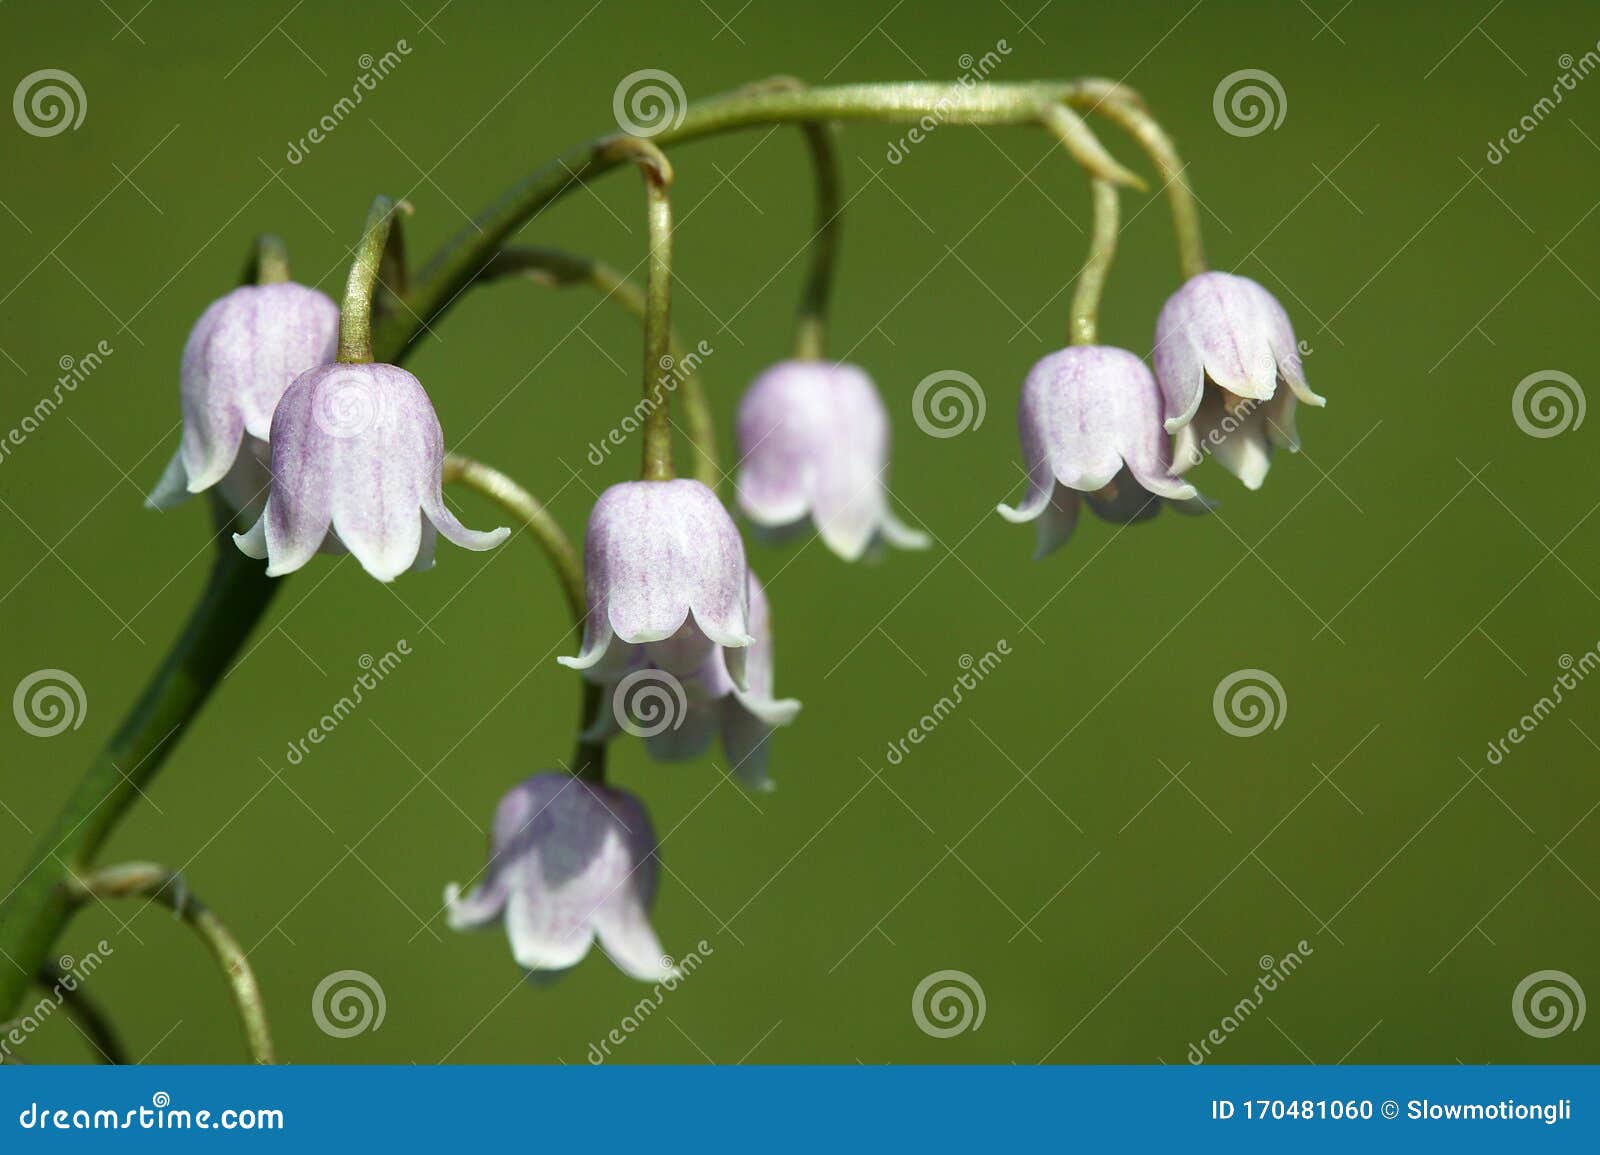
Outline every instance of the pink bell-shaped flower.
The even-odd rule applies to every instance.
[[[744,654],[753,641],[748,622],[744,545],[729,515],[709,488],[696,480],[631,481],[610,486],[600,497],[590,515],[585,542],[587,613],[581,653],[557,659],[564,665],[584,672],[592,681],[605,682],[638,665],[653,664],[679,675],[689,675],[706,665],[716,647],[727,647],[729,668],[737,683],[744,684]]]
[[[1174,451],[1181,473],[1210,453],[1250,489],[1259,489],[1268,470],[1273,447],[1298,449],[1294,417],[1296,401],[1320,407],[1326,402],[1307,385],[1297,342],[1285,309],[1264,287],[1246,277],[1211,271],[1190,278],[1164,305],[1157,322],[1152,363],[1165,400],[1165,428],[1179,437]]]
[[[217,486],[234,510],[258,513],[269,482],[267,441],[274,411],[285,390],[302,372],[333,361],[338,343],[339,309],[331,299],[319,291],[293,282],[238,287],[209,306],[191,331],[183,352],[180,377],[183,429],[180,447],[146,502],[151,508],[170,509],[190,495]]]
[[[737,427],[741,465],[737,483],[739,506],[754,524],[769,530],[792,530],[811,520],[824,543],[847,562],[857,560],[881,541],[906,549],[926,549],[930,540],[898,519],[890,509],[886,487],[889,458],[889,417],[869,376],[856,365],[815,361],[786,361],[769,368],[749,387],[740,404]]]
[[[1001,503],[997,511],[1014,524],[1038,520],[1036,557],[1043,557],[1067,541],[1075,528],[1082,494],[1096,512],[1110,521],[1132,521],[1158,513],[1161,499],[1189,503],[1199,499],[1194,487],[1173,476],[1170,446],[1161,426],[1161,395],[1148,369],[1134,353],[1108,346],[1072,346],[1044,357],[1032,368],[1024,384],[1018,411],[1019,434],[1028,480],[1024,501],[1015,508]]]
[[[595,938],[617,967],[632,978],[655,982],[676,974],[649,921],[658,883],[657,842],[643,803],[625,791],[593,784],[559,771],[544,771],[526,779],[503,797],[494,817],[490,860],[482,880],[464,895],[456,884],[446,886],[444,897],[449,925],[456,930],[478,929],[503,921],[516,963],[531,972],[559,972],[572,968],[586,956]]]
[[[436,532],[466,549],[487,550],[507,539],[508,527],[486,532],[468,530],[445,505],[442,494],[443,434],[432,404],[419,381],[407,371],[385,363],[327,364],[303,374],[284,392],[272,420],[270,434],[272,485],[263,513],[253,527],[233,539],[248,556],[268,559],[267,575],[280,576],[301,568],[316,552],[351,552],[370,575],[387,582],[407,570],[431,567]]]

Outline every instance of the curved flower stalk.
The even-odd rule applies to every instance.
[[[745,658],[746,687],[738,686],[730,675],[726,650],[718,647],[698,670],[680,681],[641,661],[604,687],[611,706],[585,736],[604,743],[624,732],[641,736],[652,759],[663,762],[692,760],[703,755],[720,735],[724,755],[733,774],[748,788],[765,792],[774,789],[768,770],[770,740],[776,728],[790,724],[802,709],[799,700],[775,698],[773,639],[769,602],[760,582],[752,571],[748,576],[749,626],[754,639]]]
[[[1013,523],[1037,522],[1035,558],[1042,558],[1071,539],[1083,499],[1100,517],[1119,524],[1143,520],[1159,512],[1162,499],[1199,505],[1198,492],[1173,474],[1171,446],[1161,424],[1162,402],[1154,377],[1135,353],[1097,343],[1099,302],[1114,253],[1118,227],[1117,192],[1107,181],[1094,182],[1095,225],[1089,258],[1080,274],[1072,306],[1071,330],[1073,345],[1042,358],[1027,375],[1019,404],[1018,429],[1028,478],[1026,495],[1020,506],[998,505],[998,513]]]
[[[242,285],[209,306],[191,331],[181,357],[180,392],[184,422],[181,445],[146,501],[149,508],[170,509],[191,495],[216,487],[233,511],[256,513],[269,483],[267,442],[273,413],[283,392],[300,373],[333,360],[338,338],[339,310],[333,301],[320,291],[287,280],[287,260],[259,261],[263,283]]]
[[[834,554],[853,562],[885,543],[907,549],[926,549],[930,538],[902,522],[890,509],[886,487],[889,451],[889,415],[870,377],[857,365],[816,361],[786,361],[767,369],[749,388],[741,402],[737,422],[738,445],[742,461],[736,485],[740,508],[758,527],[781,533],[793,533],[810,524]]]
[[[1208,272],[1191,277],[1165,304],[1157,321],[1153,361],[1165,400],[1167,431],[1179,433],[1177,452],[1180,471],[1193,467],[1208,451],[1251,490],[1261,487],[1269,467],[1272,447],[1298,449],[1294,410],[1297,400],[1320,408],[1326,401],[1310,389],[1303,371],[1298,344],[1285,309],[1268,291],[1253,280],[1228,273]]]
[[[381,196],[375,203],[361,249],[352,269],[341,319],[338,361],[300,375],[279,399],[270,427],[272,485],[261,516],[249,530],[233,539],[248,557],[268,559],[267,576],[278,577],[301,568],[316,552],[351,552],[371,576],[387,583],[407,570],[431,567],[436,532],[466,549],[491,550],[510,536],[507,526],[483,533],[467,529],[445,505],[442,497],[443,434],[427,393],[414,376],[397,366],[371,363],[370,302],[398,206]]]
[[[517,964],[530,972],[564,972],[584,959],[596,938],[613,963],[629,977],[656,982],[675,973],[649,921],[658,883],[657,843],[645,806],[631,793],[591,783],[560,771],[544,771],[515,786],[500,802],[493,822],[491,856],[482,881],[465,894],[455,883],[446,886],[444,897],[449,925],[458,931],[503,924]]]

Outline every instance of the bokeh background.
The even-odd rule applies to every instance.
[[[1600,679],[1585,683],[1497,766],[1486,752],[1600,637],[1595,419],[1535,438],[1514,419],[1513,392],[1529,374],[1555,369],[1592,392],[1600,300],[1600,79],[1585,77],[1497,164],[1486,154],[1600,37],[1588,5],[1298,3],[634,3],[107,3],[0,8],[0,79],[64,67],[88,96],[81,127],[47,139],[0,127],[0,426],[14,427],[73,359],[106,342],[114,351],[0,467],[0,684],[49,666],[73,672],[88,699],[81,727],[46,740],[0,725],[0,875],[9,878],[159,659],[203,583],[209,528],[201,503],[161,516],[140,507],[176,442],[178,354],[190,324],[235,279],[256,231],[286,236],[298,276],[336,294],[367,203],[376,191],[411,197],[408,244],[419,258],[543,157],[609,129],[618,80],[641,67],[671,70],[693,100],[778,72],[822,82],[951,77],[1004,42],[995,80],[1101,74],[1135,85],[1178,140],[1202,203],[1212,264],[1259,279],[1289,306],[1327,410],[1302,413],[1305,446],[1252,495],[1209,463],[1197,475],[1224,504],[1213,519],[1165,518],[1124,531],[1087,519],[1068,549],[1035,564],[1031,535],[992,514],[1019,486],[1013,403],[1030,363],[1061,344],[1089,211],[1083,175],[1037,130],[941,128],[896,166],[885,155],[904,129],[856,124],[842,133],[847,209],[832,348],[874,373],[895,420],[893,491],[936,548],[848,567],[815,543],[750,549],[776,605],[780,689],[806,706],[775,744],[776,794],[742,795],[720,761],[654,766],[633,742],[613,748],[614,779],[645,797],[665,842],[657,927],[673,953],[710,945],[702,966],[613,1054],[627,1062],[1178,1062],[1302,939],[1304,964],[1213,1052],[1226,1062],[1564,1062],[1600,1059],[1596,1024],[1539,1039],[1518,1028],[1511,995],[1525,975],[1552,968],[1600,994]],[[296,1062],[580,1062],[644,995],[597,954],[552,988],[523,983],[500,934],[456,935],[442,925],[442,885],[476,875],[494,802],[514,780],[569,754],[575,703],[561,599],[532,545],[517,540],[489,556],[443,551],[436,569],[381,589],[348,560],[321,559],[290,580],[251,647],[106,854],[175,864],[251,951],[284,1058]],[[579,536],[593,495],[634,468],[633,446],[594,468],[584,455],[633,403],[640,336],[633,321],[585,293],[506,283],[470,293],[409,364],[430,387],[451,443],[518,476]],[[786,351],[813,208],[799,133],[747,132],[678,149],[678,327],[716,347],[704,370],[725,439],[742,386]],[[186,930],[160,909],[130,903],[80,916],[60,950],[115,947],[91,983],[139,1058],[237,1062],[243,1049],[220,979]],[[1165,204],[1131,195],[1102,336],[1143,353],[1176,274]],[[638,181],[624,171],[544,212],[522,235],[636,267],[644,239]],[[982,426],[939,440],[911,420],[916,382],[945,368],[972,374],[988,402]],[[344,968],[373,975],[387,1001],[382,1028],[341,1040],[318,1029],[312,991]],[[1212,692],[1238,669],[1266,670],[1284,690],[1277,727],[1243,739],[1218,726]],[[1282,123],[1250,137],[1223,130],[1212,94],[1237,69],[1270,71],[1284,90]],[[982,988],[982,1027],[935,1039],[916,1025],[913,990],[947,968]],[[286,750],[355,682],[361,660],[407,639],[413,654],[301,765]],[[886,750],[1002,638],[1012,654],[900,765]],[[399,40],[411,51],[329,138],[293,164],[287,150]],[[58,1017],[22,1050],[31,1061],[82,1061],[86,1044]],[[1144,156],[1107,124],[1101,134],[1120,159],[1149,174]],[[468,520],[493,524],[494,511],[468,495]]]

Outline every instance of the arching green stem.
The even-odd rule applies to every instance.
[[[64,886],[69,901],[77,906],[96,899],[142,896],[164,906],[191,927],[222,969],[245,1034],[251,1060],[265,1065],[276,1062],[262,995],[244,951],[219,918],[190,893],[179,873],[152,863],[134,862],[69,877]]]
[[[372,332],[373,304],[382,274],[387,273],[390,290],[402,300],[404,291],[404,251],[398,214],[410,214],[411,207],[407,201],[396,202],[381,194],[373,201],[349,274],[340,313],[338,361],[345,364],[365,364],[374,361]]]
[[[1130,133],[1144,149],[1162,177],[1171,210],[1181,273],[1185,279],[1206,272],[1206,268],[1197,203],[1187,177],[1186,168],[1168,134],[1140,103],[1121,92],[1113,92],[1093,106],[1093,110],[1106,117]]]
[[[643,323],[647,316],[646,293],[615,268],[599,260],[551,248],[517,246],[500,250],[483,272],[478,280],[521,274],[534,281],[557,287],[583,284],[591,287]],[[692,476],[716,491],[721,479],[715,427],[699,370],[700,352],[686,348],[669,326],[669,347],[676,370],[687,370],[679,386],[682,404],[679,412],[695,458]]]
[[[1091,345],[1097,342],[1099,307],[1105,283],[1114,257],[1119,228],[1118,195],[1116,187],[1108,181],[1096,179],[1092,183],[1094,212],[1089,252],[1078,279],[1071,306],[1070,343],[1076,345]]]

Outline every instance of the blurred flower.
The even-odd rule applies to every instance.
[[[653,666],[641,665],[609,687],[610,708],[605,710],[585,738],[605,741],[625,731],[642,737],[652,758],[658,761],[688,761],[703,755],[719,733],[730,770],[748,787],[766,792],[774,787],[768,774],[768,742],[775,728],[791,723],[802,706],[796,699],[774,699],[774,660],[769,604],[761,584],[752,571],[748,578],[748,623],[755,640],[748,648],[746,671],[749,687],[741,690],[729,676],[725,650],[719,646],[693,676],[663,684],[666,676],[652,677]]]
[[[147,500],[148,507],[166,509],[216,484],[234,510],[258,513],[269,481],[267,443],[273,413],[283,392],[300,373],[335,360],[340,312],[334,302],[322,292],[291,282],[237,288],[208,307],[190,333],[182,355],[180,393],[184,425],[180,447]]]
[[[1025,498],[1017,508],[1002,504],[997,509],[1007,520],[1017,523],[1038,520],[1036,557],[1043,557],[1069,540],[1077,521],[1081,492],[1099,516],[1118,523],[1139,520],[1159,512],[1161,498],[1190,503],[1199,501],[1195,488],[1173,476],[1170,446],[1161,426],[1161,398],[1153,377],[1140,359],[1126,350],[1103,346],[1073,346],[1048,355],[1036,364],[1026,379],[1019,404],[1018,427],[1029,482]]]
[[[283,393],[270,427],[272,485],[262,516],[248,532],[233,536],[240,549],[251,557],[268,559],[267,575],[278,576],[298,570],[317,552],[352,552],[368,574],[387,582],[407,570],[431,567],[436,532],[466,549],[487,550],[507,539],[507,527],[484,532],[468,530],[444,504],[442,493],[443,432],[421,382],[405,370],[386,364],[328,364],[304,373]]]
[[[889,509],[886,487],[889,452],[889,417],[872,381],[860,367],[842,363],[786,361],[769,368],[747,389],[738,412],[738,440],[742,463],[737,483],[739,505],[753,522],[768,530],[795,529],[810,518],[823,542],[844,560],[855,561],[881,541],[906,549],[927,548],[929,538],[901,522]]]
[[[590,515],[586,536],[585,562],[588,611],[581,654],[557,660],[599,682],[613,681],[628,669],[649,663],[679,675],[693,674],[711,659],[717,647],[728,647],[728,667],[737,684],[744,685],[745,650],[755,640],[748,630],[745,556],[742,542],[730,517],[710,489],[696,480],[632,481],[611,486],[600,497]]]
[[[1296,400],[1321,407],[1326,401],[1308,388],[1298,346],[1286,312],[1270,293],[1251,279],[1212,271],[1189,279],[1167,302],[1158,318],[1153,363],[1165,401],[1167,431],[1180,434],[1176,452],[1180,472],[1193,466],[1208,450],[1250,489],[1259,488],[1267,472],[1272,446],[1298,449],[1293,417]]]
[[[490,859],[482,881],[463,896],[457,884],[448,884],[444,893],[448,922],[454,930],[479,929],[502,920],[517,964],[532,972],[565,971],[585,958],[595,937],[616,966],[631,977],[648,982],[675,974],[648,919],[658,883],[657,844],[647,812],[640,801],[628,792],[589,783],[560,771],[544,771],[523,781],[502,798],[493,821]]]

